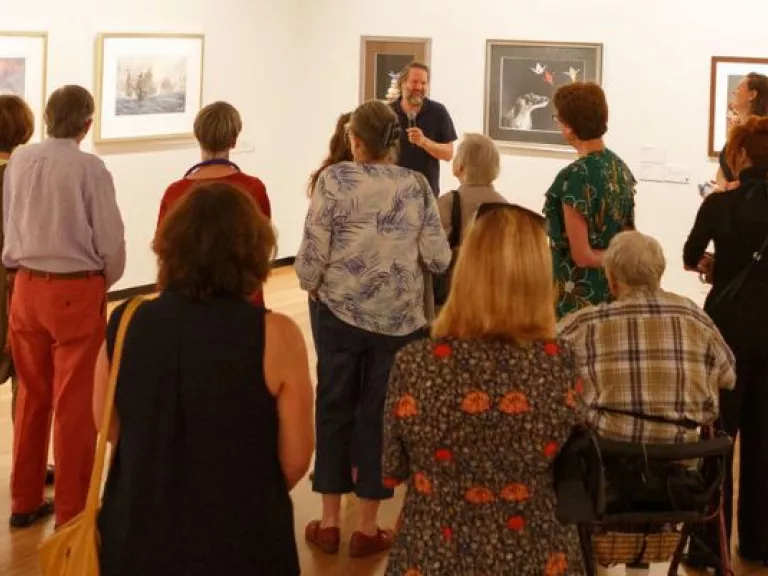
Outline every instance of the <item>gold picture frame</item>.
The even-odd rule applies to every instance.
[[[204,77],[205,35],[189,33],[99,33],[96,42],[96,81],[95,85],[96,109],[94,128],[94,144],[141,142],[179,141],[192,139],[194,118],[202,106]]]
[[[359,99],[361,103],[370,99],[378,99],[386,101],[390,101],[395,98],[388,98],[387,93],[393,78],[408,63],[415,60],[422,62],[429,66],[431,58],[431,39],[422,37],[366,36],[361,36],[361,42]]]
[[[0,94],[15,94],[23,98],[32,110],[35,118],[35,131],[32,137],[32,141],[38,141],[45,137],[45,129],[43,117],[47,92],[48,32],[36,31],[0,31]],[[31,68],[37,68],[37,73],[33,75],[29,74]]]

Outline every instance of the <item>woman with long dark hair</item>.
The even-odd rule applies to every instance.
[[[311,197],[317,184],[320,175],[323,170],[332,165],[345,161],[351,161],[353,157],[346,134],[351,117],[351,113],[347,112],[340,115],[337,120],[334,132],[329,142],[328,153],[322,162],[319,168],[312,172],[308,188],[308,195]]]

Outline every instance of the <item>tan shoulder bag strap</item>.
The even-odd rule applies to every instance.
[[[148,298],[137,296],[129,301],[125,308],[120,321],[116,337],[111,361],[107,392],[104,401],[104,410],[99,433],[95,457],[84,514],[89,515],[95,515],[99,506],[101,486],[109,430],[112,420],[116,387],[121,361],[126,331],[133,315],[141,303]]]

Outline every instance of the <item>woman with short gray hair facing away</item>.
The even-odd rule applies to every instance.
[[[458,249],[478,207],[484,203],[507,203],[506,199],[494,189],[493,182],[499,177],[500,167],[500,159],[498,149],[491,139],[481,134],[467,132],[458,146],[452,165],[454,175],[459,181],[459,188],[438,198],[438,208],[442,225],[448,237],[453,254],[452,263],[455,259]],[[443,306],[447,298],[453,264],[447,272],[434,278],[434,305],[437,310]],[[454,232],[454,222],[459,229]]]
[[[379,502],[393,497],[393,490],[383,484],[381,464],[383,415],[389,372],[397,350],[412,340],[425,337],[427,322],[424,311],[424,269],[439,274],[449,265],[450,251],[440,224],[436,202],[429,184],[423,174],[394,165],[400,129],[395,114],[386,104],[371,99],[358,107],[351,116],[348,135],[354,160],[333,164],[321,172],[314,189],[295,266],[301,287],[318,301],[316,318],[318,366],[316,413],[316,457],[313,490],[322,495],[322,517],[307,524],[305,539],[327,553],[338,553],[341,495],[354,491],[360,499],[360,516],[349,546],[350,556],[361,557],[385,551],[391,546],[393,533],[376,525]],[[357,476],[352,475],[350,454],[354,454]]]

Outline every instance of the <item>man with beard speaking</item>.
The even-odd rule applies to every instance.
[[[454,142],[457,138],[453,122],[446,108],[443,104],[427,98],[426,93],[429,80],[429,69],[426,64],[419,62],[410,62],[401,72],[399,78],[400,97],[391,104],[402,129],[397,165],[419,172],[425,176],[435,196],[439,195],[440,160],[449,161],[454,157]],[[429,323],[435,318],[435,304],[433,279],[430,273],[424,269],[424,312]]]
[[[401,71],[399,81],[400,97],[391,104],[403,129],[401,138],[398,165],[420,172],[426,177],[435,196],[439,196],[439,177],[440,171],[439,160],[451,161],[454,151],[454,142],[457,138],[452,119],[444,105],[426,97],[426,93],[429,80],[429,67],[421,62],[411,62]]]

